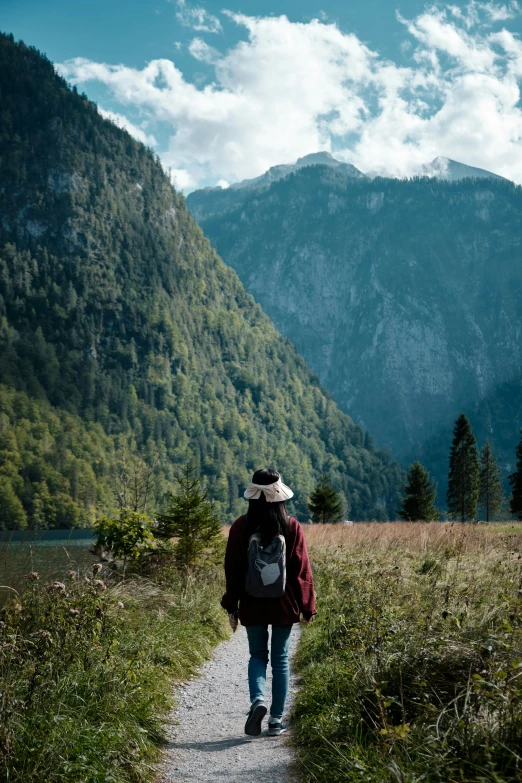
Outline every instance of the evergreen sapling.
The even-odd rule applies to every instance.
[[[199,565],[214,565],[224,556],[225,540],[221,530],[221,523],[208,497],[208,493],[202,489],[200,479],[194,467],[188,463],[179,474],[175,474],[179,489],[177,493],[169,493],[170,503],[168,510],[157,518],[157,526],[156,537],[166,539],[177,538],[174,548],[176,561],[180,567],[189,568]]]
[[[311,496],[308,507],[312,516],[313,522],[325,524],[330,523],[337,523],[342,519],[343,513],[343,505],[340,498],[328,481],[327,477],[324,473],[319,480]]]

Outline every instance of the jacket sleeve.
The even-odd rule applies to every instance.
[[[297,529],[295,543],[291,558],[289,565],[289,572],[292,579],[295,596],[300,610],[305,620],[309,621],[312,616],[316,614],[316,605],[313,576],[305,539],[301,525],[297,521]]]
[[[231,526],[226,548],[224,567],[225,567],[226,591],[221,600],[221,606],[229,613],[237,612],[239,600],[244,586],[245,575],[244,572],[244,559],[241,544],[241,533],[238,519]]]

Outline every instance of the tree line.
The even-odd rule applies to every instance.
[[[465,414],[461,414],[455,423],[449,461],[447,500],[447,516],[460,522],[475,521],[478,511],[486,523],[498,518],[506,507],[506,495],[498,462],[490,443],[486,440],[480,452],[469,421]],[[417,460],[409,468],[400,507],[397,512],[399,517],[406,521],[435,521],[442,515],[436,506],[437,486],[421,463]],[[335,491],[325,474],[317,483],[308,505],[313,522],[334,523],[343,519],[343,506],[339,495]],[[516,468],[508,477],[512,490],[509,500],[509,511],[513,517],[522,520],[522,430],[521,438],[516,450]]]
[[[506,495],[498,462],[490,443],[486,440],[480,452],[469,421],[465,414],[461,414],[455,423],[449,459],[448,486],[446,498],[448,517],[463,522],[476,520],[478,513],[487,522],[498,518],[506,506]],[[405,493],[399,512],[401,518],[408,521],[419,520],[428,521],[438,519],[441,513],[435,508],[436,486],[429,474],[418,461],[410,466],[404,492]],[[516,450],[516,466],[514,471],[508,478],[512,490],[509,500],[509,510],[512,516],[522,520],[522,436]]]

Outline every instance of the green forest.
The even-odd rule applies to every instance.
[[[6,35],[0,37],[0,469],[3,497],[0,528],[84,526],[113,507],[110,467],[122,443],[158,467],[157,504],[172,485],[175,470],[191,459],[199,471],[224,523],[243,511],[242,490],[252,471],[263,465],[275,466],[296,491],[292,512],[307,520],[307,502],[319,475],[327,472],[352,519],[386,519],[394,515],[404,473],[388,452],[375,449],[370,436],[339,409],[289,341],[281,336],[231,270],[222,262],[186,209],[184,197],[175,191],[155,154],[99,114],[96,105],[69,87],[43,55]]]

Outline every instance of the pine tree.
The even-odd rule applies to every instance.
[[[341,520],[343,508],[342,502],[339,496],[330,484],[325,474],[323,474],[316,485],[315,489],[312,494],[308,505],[312,518],[313,522],[325,524],[330,523],[335,523]]]
[[[496,457],[494,456],[490,443],[486,441],[481,452],[480,474],[479,497],[479,504],[486,518],[486,522],[499,513],[503,505],[504,499],[504,493],[501,476]]]
[[[509,476],[509,481],[512,488],[512,494],[510,500],[510,509],[517,519],[522,520],[522,429],[521,432],[521,438],[516,450],[516,471]]]
[[[181,567],[188,568],[198,565],[217,562],[224,554],[225,539],[221,531],[221,524],[208,497],[208,493],[202,489],[200,479],[192,465],[188,463],[179,474],[175,474],[179,489],[176,494],[169,493],[170,505],[166,513],[158,516],[156,537],[167,539],[176,538],[175,549],[176,560]]]
[[[400,517],[407,521],[432,521],[437,519],[439,515],[434,505],[437,492],[436,485],[431,479],[429,474],[418,461],[410,466],[406,484],[404,488],[405,496],[402,502],[399,512]]]
[[[459,518],[462,522],[475,519],[478,501],[480,472],[479,460],[477,446],[469,421],[465,415],[461,414],[455,423],[453,441],[450,454],[447,499],[449,515],[453,518]]]

